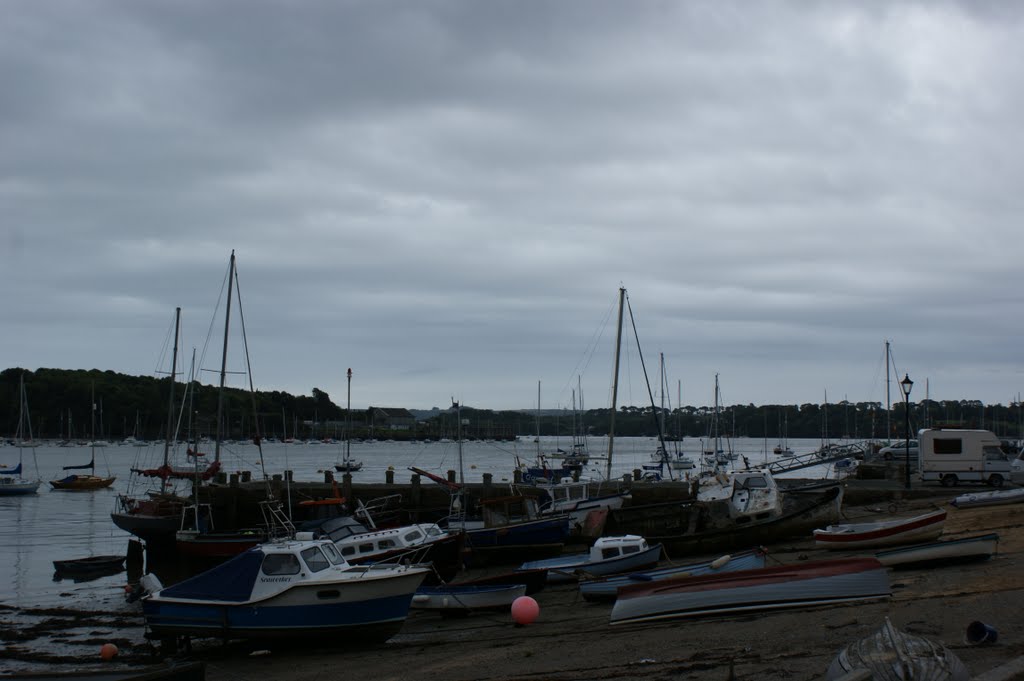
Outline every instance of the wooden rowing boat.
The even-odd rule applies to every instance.
[[[997,551],[999,536],[995,533],[934,542],[903,546],[875,553],[875,557],[884,565],[896,568],[920,567],[937,564],[944,565],[963,562],[986,560]]]
[[[960,659],[946,647],[922,637],[899,632],[886,617],[885,624],[876,633],[847,645],[837,655],[826,672],[826,681],[837,681],[841,679],[864,678],[879,681],[968,681],[970,674]],[[863,676],[854,676],[859,672],[863,672]]]
[[[619,588],[633,584],[654,582],[675,577],[704,575],[763,568],[765,564],[765,552],[760,549],[753,549],[719,557],[713,560],[666,566],[653,569],[581,581],[579,585],[580,593],[585,600],[593,602],[603,601],[610,602],[615,600]]]
[[[818,529],[813,532],[816,546],[832,550],[846,550],[899,545],[932,540],[941,535],[947,514],[946,510],[937,510],[919,516],[886,520],[876,522],[832,525],[822,529]]]
[[[611,624],[631,623],[731,613],[803,607],[887,598],[891,593],[888,574],[884,566],[874,558],[847,558],[817,561],[721,574],[674,578],[647,584],[639,584],[620,588],[611,615]]]

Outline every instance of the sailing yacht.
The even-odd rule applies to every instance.
[[[112,522],[118,527],[147,542],[164,543],[171,539],[175,530],[179,527],[183,508],[187,500],[175,494],[171,482],[176,477],[169,461],[170,450],[177,442],[174,426],[175,406],[175,392],[181,308],[175,310],[174,336],[171,369],[169,376],[169,395],[167,425],[163,447],[163,464],[157,468],[132,468],[132,481],[138,483],[147,478],[160,478],[159,488],[140,495],[130,493],[118,495],[116,509],[111,514]]]
[[[295,530],[282,505],[274,496],[268,482],[266,489],[266,499],[258,504],[264,519],[262,526],[222,531],[215,530],[211,505],[199,502],[198,491],[203,478],[196,464],[192,503],[185,508],[181,516],[181,524],[174,536],[178,551],[189,555],[219,558],[236,555],[261,542],[294,536]],[[223,430],[225,385],[227,370],[227,357],[233,289],[241,310],[240,290],[237,285],[236,256],[232,250],[229,265],[225,311],[224,339],[221,363],[216,424],[216,434],[213,466],[219,469],[221,458],[222,445],[225,440]],[[259,429],[259,419],[254,419],[255,429],[253,441],[257,447],[260,466],[264,465],[261,435]],[[246,367],[250,366],[247,343],[243,343]],[[242,338],[246,338],[244,318],[240,313]],[[254,393],[251,371],[248,376],[249,392]],[[264,481],[269,480],[264,469]]]
[[[19,450],[19,460],[17,466],[0,466],[0,496],[8,496],[36,494],[41,483],[38,479],[34,480],[23,477],[23,450],[27,445],[30,449],[35,446],[32,440],[31,424],[24,382],[24,375],[22,374],[19,386],[20,397],[19,422],[16,438],[16,442]]]
[[[785,420],[785,426],[783,427],[780,421],[780,439],[778,444],[773,449],[773,453],[776,455],[789,457],[794,455],[793,450],[788,445],[788,415]]]
[[[90,473],[72,473],[60,479],[50,481],[51,487],[56,490],[68,490],[83,491],[100,489],[109,487],[116,480],[116,476],[109,475],[109,470],[107,476],[96,476],[95,471],[95,458],[96,448],[101,445],[97,442],[95,434],[96,405],[94,385],[91,400],[92,422],[90,440],[90,460],[87,464],[63,466],[63,471],[88,469]]]

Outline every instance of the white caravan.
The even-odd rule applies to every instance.
[[[1010,458],[1002,448],[1000,440],[995,434],[988,430],[938,429],[924,429],[919,432],[921,477],[924,482],[937,481],[949,488],[961,482],[984,482],[997,488],[1010,479]]]

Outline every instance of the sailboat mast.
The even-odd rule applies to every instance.
[[[463,455],[462,429],[461,408],[460,402],[455,402],[453,399],[453,405],[456,409],[457,423],[458,462],[459,464],[459,483],[464,489],[465,482],[464,478]]]
[[[537,405],[536,420],[537,432],[536,436],[537,452],[537,465],[541,466],[540,457],[542,452],[540,439],[541,431],[541,381],[538,379],[537,396]]]
[[[347,373],[347,378],[348,382],[347,393],[346,422],[346,444],[345,463],[348,464],[350,457],[351,427],[351,412],[350,408],[351,400],[351,388],[352,372],[351,368],[348,368]]]
[[[169,455],[169,449],[171,444],[173,431],[174,403],[176,368],[176,364],[178,352],[178,344],[180,329],[180,322],[181,308],[176,306],[175,321],[175,328],[172,358],[172,366],[169,378],[170,382],[170,386],[168,406],[168,414],[163,456],[163,465],[165,469],[168,465]],[[161,476],[161,493],[166,492],[168,478]]]
[[[712,437],[711,439],[714,444],[713,459],[714,463],[713,470],[718,471],[722,463],[721,458],[720,429],[719,431],[720,403],[719,373],[715,373],[715,379],[714,402],[714,408],[712,420]]]
[[[891,413],[890,390],[890,376],[889,372],[890,364],[890,341],[886,339],[885,344],[886,381],[886,413],[887,417],[886,422],[886,440],[890,439],[892,434],[891,427]]]
[[[229,267],[223,345],[218,397],[216,430],[215,451],[214,460],[219,463],[220,457],[222,434],[222,421],[227,354],[229,334],[231,299],[232,299],[235,261],[235,253],[232,249]]]
[[[95,431],[96,411],[97,407],[95,397],[95,386],[94,382],[91,382],[91,421],[90,444],[90,470],[92,474],[95,474],[95,456],[96,436]]]
[[[615,347],[612,397],[610,418],[608,451],[606,467],[606,479],[610,480],[611,476],[614,441],[614,432],[615,416],[617,408],[617,396],[623,319],[624,304],[626,291],[624,287],[619,288],[619,304],[616,341]]]

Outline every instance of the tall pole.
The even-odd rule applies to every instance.
[[[163,456],[163,466],[168,466],[169,451],[171,444],[173,429],[173,420],[175,408],[174,400],[176,373],[176,363],[178,351],[178,341],[180,333],[180,324],[181,308],[176,306],[175,317],[175,334],[173,346],[172,366],[170,376],[170,387],[168,415]],[[166,492],[167,486],[167,479],[161,476],[161,493]]]
[[[347,465],[350,458],[351,425],[350,409],[351,397],[351,388],[352,372],[351,368],[348,368],[347,373],[348,386],[347,395],[346,422],[346,450],[345,461]]]
[[[611,480],[612,460],[614,441],[614,427],[617,404],[618,379],[620,358],[621,342],[625,288],[620,287],[619,294],[618,328],[615,348],[612,398],[609,433],[609,439],[607,460],[606,467],[606,480]]]
[[[226,378],[226,367],[230,322],[231,299],[233,294],[233,286],[235,262],[235,253],[232,249],[229,266],[223,345],[218,395],[215,449],[215,462],[219,462],[223,435],[222,425],[224,406],[224,389]]]
[[[900,383],[904,396],[905,412],[905,488],[909,491],[911,487],[910,464],[910,428],[909,397],[913,383],[908,374],[905,374],[905,378]]]
[[[886,381],[886,435],[885,437],[888,443],[892,437],[891,422],[890,376],[889,374],[890,360],[890,343],[887,339],[885,343]]]

